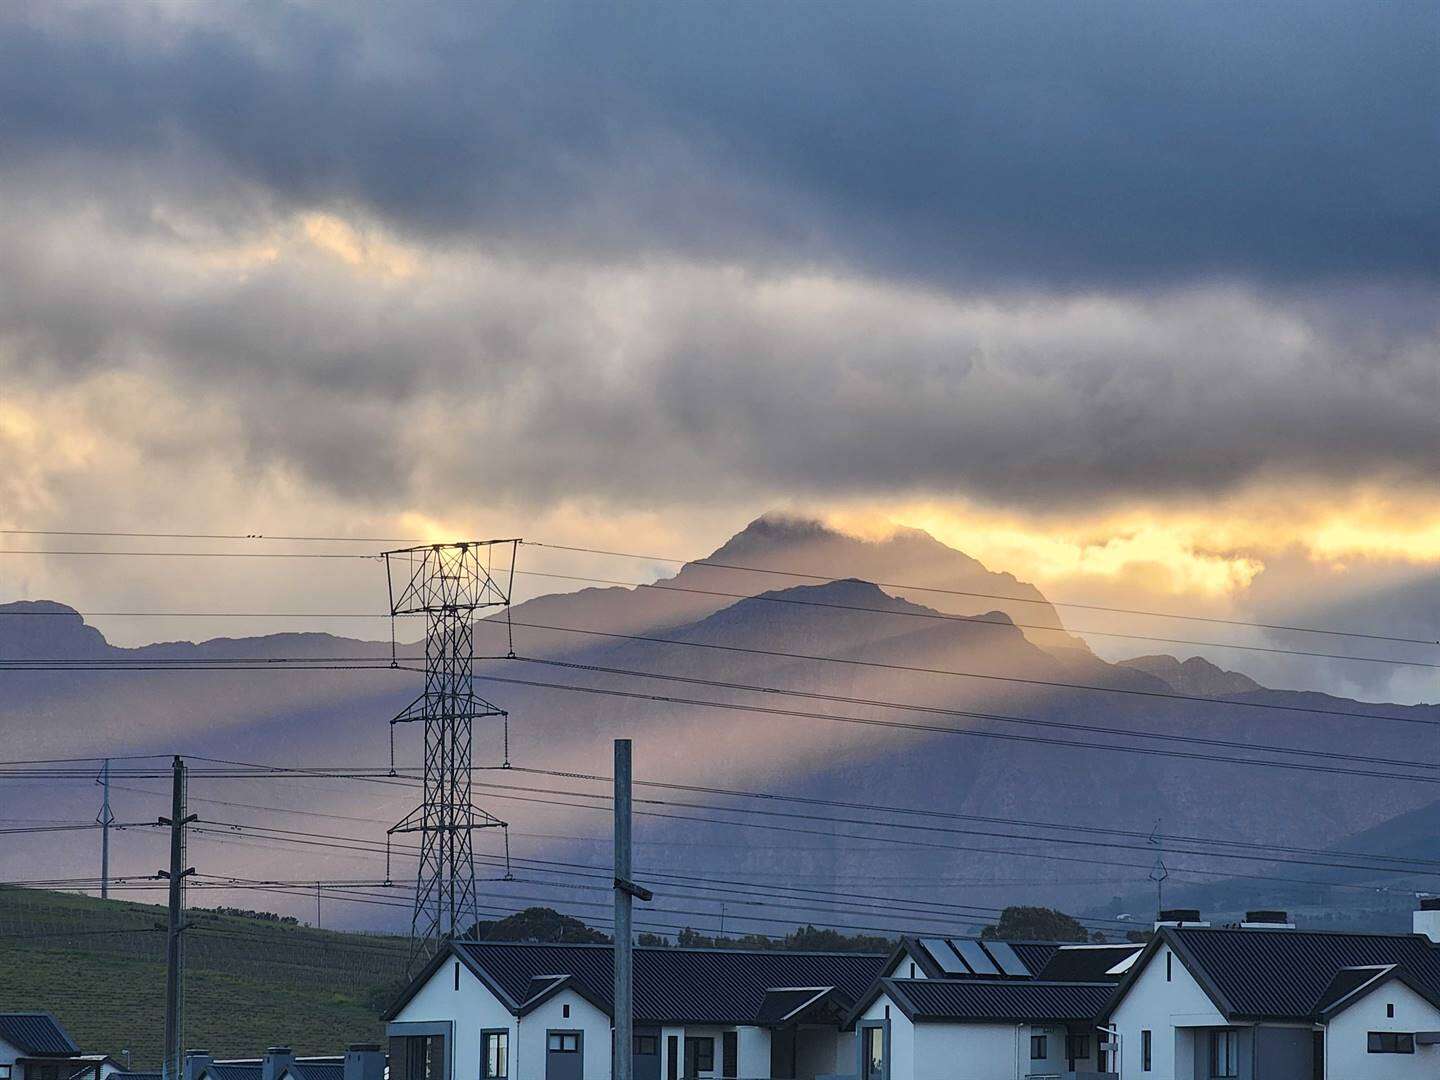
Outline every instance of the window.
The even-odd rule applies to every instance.
[[[579,1053],[579,1032],[549,1032],[547,1042],[547,1049],[553,1053]]]
[[[658,1054],[658,1037],[654,1035],[635,1035],[634,1040],[634,1054],[640,1056],[653,1056]]]
[[[713,1072],[715,1067],[715,1049],[713,1037],[697,1037],[686,1041],[694,1046],[694,1066],[696,1072]]]
[[[1386,1008],[1386,1012],[1387,1018],[1393,1019],[1395,1015],[1395,1007],[1393,1003],[1387,1003]]]
[[[734,1031],[727,1031],[722,1033],[722,1066],[721,1073],[723,1078],[736,1078],[738,1074],[738,1033]]]
[[[861,1080],[884,1080],[887,1070],[887,1064],[885,1058],[885,1030],[883,1026],[875,1025],[862,1028],[863,1038],[862,1073]]]
[[[679,1043],[678,1036],[670,1035],[667,1039],[667,1049],[666,1074],[667,1080],[678,1080],[679,1066]]]
[[[1048,1041],[1046,1035],[1034,1035],[1032,1034],[1030,1038],[1030,1056],[1031,1060],[1045,1060],[1048,1056]]]
[[[508,1077],[508,1031],[488,1031],[483,1034],[483,1069],[482,1076],[487,1080],[503,1080]]]
[[[1090,1039],[1088,1033],[1073,1033],[1067,1036],[1067,1057],[1073,1060],[1085,1060],[1090,1058]]]
[[[1367,1052],[1374,1054],[1415,1054],[1414,1034],[1410,1033],[1384,1032],[1369,1032],[1367,1038]]]
[[[1165,958],[1166,964],[1166,982],[1173,981],[1173,955],[1167,951]]]
[[[1141,1030],[1141,1066],[1142,1070],[1147,1072],[1152,1070],[1152,1030]]]
[[[916,977],[916,965],[913,963],[909,963],[909,977],[913,979]]]
[[[1233,1078],[1239,1076],[1239,1032],[1230,1029],[1212,1030],[1209,1037],[1210,1049],[1210,1077],[1215,1078]]]
[[[562,1004],[562,1018],[569,1018],[571,1014],[571,1009],[569,1003]]]

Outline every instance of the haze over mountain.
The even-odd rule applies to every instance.
[[[1143,896],[1155,850],[1145,839],[1158,823],[1163,834],[1320,847],[1431,805],[1438,791],[1424,769],[1347,763],[1328,754],[1414,762],[1437,707],[1369,704],[1269,687],[1200,659],[1153,654],[1108,664],[1071,634],[1039,591],[911,529],[883,542],[860,541],[810,521],[762,517],[711,554],[650,587],[590,589],[532,599],[484,623],[476,651],[516,657],[477,664],[477,690],[508,711],[508,774],[477,773],[475,800],[511,822],[516,857],[607,864],[609,839],[602,784],[578,777],[608,772],[609,739],[633,736],[641,778],[844,802],[850,807],[765,803],[769,815],[695,809],[748,804],[715,792],[641,791],[639,871],[691,872],[898,895],[980,906],[1040,902],[1103,910],[1112,897]],[[418,691],[418,675],[406,670],[213,671],[206,661],[329,657],[389,659],[390,643],[299,633],[116,649],[64,605],[44,601],[0,607],[0,656],[11,659],[186,661],[187,671],[8,671],[2,709],[10,759],[179,753],[290,766],[385,766],[392,718]],[[227,835],[227,822],[359,837],[375,846],[417,795],[396,780],[194,780],[190,790],[205,823],[191,856],[204,873],[254,877],[378,875],[380,855]],[[0,851],[0,875],[26,880],[45,842],[47,876],[93,872],[93,837],[17,840]],[[1175,903],[1203,879],[1280,872],[1264,862],[1216,859],[1201,843],[1174,843],[1167,854]],[[86,784],[0,781],[0,814],[21,818],[38,785],[74,819],[94,815],[95,793]],[[118,782],[111,799],[122,822],[149,822],[162,810],[163,781]],[[116,838],[116,873],[153,873],[164,843],[139,826]],[[499,720],[477,724],[475,763],[500,765],[506,749]],[[335,925],[402,925],[403,915],[356,905],[333,915]],[[418,731],[402,725],[393,732],[401,769],[419,760]],[[1224,760],[1264,755],[1304,768],[1264,769]],[[494,882],[491,896],[523,898],[540,886]],[[1126,835],[1069,833],[1033,823],[1126,830]],[[766,913],[770,926],[808,917],[798,911]],[[689,897],[668,904],[708,912],[719,907]],[[407,879],[411,865],[398,847],[394,878]],[[1351,898],[1333,889],[1321,905],[1341,909]],[[571,892],[558,899],[581,905],[596,898]],[[1352,775],[1358,769],[1414,779]],[[1256,897],[1278,886],[1253,881]]]

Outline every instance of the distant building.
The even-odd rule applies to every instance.
[[[122,1064],[104,1054],[84,1054],[54,1016],[45,1012],[0,1012],[0,1080],[106,1080],[123,1070]]]
[[[634,1055],[635,1080],[762,1078],[805,1080],[854,1072],[855,1034],[844,1027],[849,1010],[882,973],[886,957],[876,954],[669,948],[636,948]],[[392,1080],[607,1080],[611,1075],[613,957],[609,945],[547,945],[492,942],[456,942],[436,956],[387,1013]]]
[[[1118,1035],[1121,1075],[1127,1080],[1352,1080],[1437,1080],[1440,1068],[1440,899],[1417,910],[1413,935],[1296,930],[1283,912],[1252,912],[1238,927],[1214,928],[1200,921],[1197,912],[1171,912],[1121,984],[1102,1018]]]

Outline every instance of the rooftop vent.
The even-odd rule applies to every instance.
[[[1433,942],[1440,943],[1440,896],[1421,899],[1418,910],[1413,913],[1413,929],[1415,933],[1426,936]]]
[[[1162,909],[1155,923],[1155,928],[1188,926],[1193,927],[1208,927],[1209,923],[1201,921],[1201,912],[1197,909]]]
[[[1288,912],[1281,910],[1255,910],[1247,912],[1244,919],[1239,925],[1244,929],[1295,929],[1295,923],[1289,920]]]

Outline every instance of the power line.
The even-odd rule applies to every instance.
[[[1406,759],[1383,758],[1229,740],[1047,720],[1036,718],[855,697],[669,674],[661,672],[649,672],[556,660],[517,656],[515,661],[608,675],[675,682],[714,688],[793,697],[875,707],[1054,728],[1239,749],[1417,768],[1440,769],[1440,764]]]
[[[658,704],[683,705],[759,714],[911,731],[927,734],[940,734],[1144,755],[1320,773],[1424,783],[1440,783],[1440,778],[1342,768],[1305,763],[1234,757],[1140,746],[1127,746],[935,725],[725,702],[579,685],[478,674],[477,679],[498,683],[654,702]]]
[[[822,655],[591,629],[513,620],[514,627],[644,643],[792,660],[827,663],[906,673],[936,675],[1059,689],[1067,689],[1241,708],[1435,726],[1440,726],[1440,720],[1372,712],[1305,706],[1064,681]],[[48,670],[47,664],[65,670],[164,670],[163,664],[207,670],[244,670],[243,665],[255,665],[255,670],[326,663],[353,665],[356,670],[379,670],[376,656],[168,658],[162,662],[146,658],[118,658],[98,661],[93,658],[46,658],[0,659],[0,670]],[[77,613],[87,618],[109,616],[291,618],[389,618],[382,614],[337,613],[131,612],[86,612]],[[69,615],[70,611],[0,611],[0,617]],[[507,656],[476,656],[472,660],[514,659]],[[400,656],[398,660],[417,661],[422,657]]]
[[[1197,622],[1238,627],[1356,638],[1407,644],[1440,645],[1440,641],[1351,630],[1263,622],[1054,600],[1046,598],[983,592],[896,582],[876,581],[878,588],[893,589],[1101,612]],[[135,539],[197,539],[231,541],[342,542],[423,545],[423,541],[394,537],[318,536],[286,534],[64,530],[0,529],[0,535],[96,537]],[[552,550],[751,573],[816,581],[837,580],[837,576],[713,561],[707,558],[691,559],[525,540],[524,545]],[[33,554],[51,554],[56,552],[15,552]]]
[[[810,601],[767,593],[749,594],[664,584],[659,582],[642,582],[529,570],[514,570],[515,574],[558,580],[727,598],[963,623],[969,625],[996,625],[1081,636],[1086,635],[1206,648],[1220,648],[1248,652],[1433,669],[1440,669],[1440,663],[1369,656],[1361,656],[1226,642],[1189,639],[1105,630],[1068,628],[1018,622],[1006,617],[1002,620],[948,614],[931,610],[886,609],[830,602]],[[114,556],[220,558],[282,558],[348,560],[376,560],[383,556],[346,553],[257,552],[193,552],[71,550],[0,549],[0,555]],[[1432,645],[1440,643],[1407,638],[1411,643]]]
[[[1379,634],[1375,633],[1262,622],[1052,600],[1043,596],[1031,597],[989,593],[903,583],[876,581],[875,585],[880,588],[1005,601],[1110,613],[1191,621],[1248,628],[1349,637],[1409,644],[1440,645],[1440,641]],[[633,559],[651,562],[664,562],[700,568],[713,568],[826,582],[838,580],[835,576],[717,562],[707,558],[684,559],[525,540],[524,545],[563,551]],[[1063,627],[1048,628],[1065,632]]]

